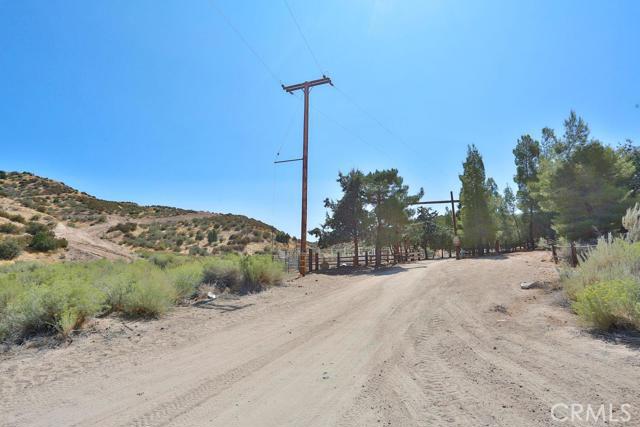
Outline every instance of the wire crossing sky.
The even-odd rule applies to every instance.
[[[107,2],[0,0],[0,170],[27,170],[59,180],[101,198],[243,214],[265,221],[295,235],[299,234],[300,166],[297,162],[273,166],[273,159],[300,158],[302,141],[302,105],[300,97],[286,94],[279,85],[315,79],[326,73],[336,86],[312,92],[309,157],[309,228],[324,220],[323,198],[338,196],[337,173],[356,167],[365,171],[396,166],[414,191],[423,186],[428,199],[447,198],[449,190],[458,191],[461,166],[468,144],[475,143],[484,157],[487,173],[502,187],[511,182],[515,171],[512,150],[520,134],[529,133],[538,138],[543,126],[559,129],[572,108],[589,123],[594,137],[613,145],[628,139],[640,141],[640,58],[638,51],[640,4],[634,1],[523,1],[519,2],[327,0],[320,6],[302,0],[270,1],[113,1]]]

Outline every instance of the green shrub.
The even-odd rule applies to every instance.
[[[14,259],[19,256],[22,250],[21,246],[18,243],[15,239],[5,239],[0,242],[0,260],[10,260]]]
[[[190,262],[171,269],[167,271],[170,280],[176,292],[176,297],[180,300],[194,296],[198,287],[203,281],[203,265],[199,262]]]
[[[269,255],[255,255],[253,256],[247,256],[243,257],[240,264],[244,277],[244,287],[243,292],[255,292],[263,290],[269,287],[280,283],[283,276],[283,271],[281,266],[273,261]]]
[[[125,234],[131,233],[131,232],[136,230],[137,228],[137,223],[127,222],[125,223],[120,223],[114,226],[110,227],[107,231],[108,233],[110,232],[119,231]]]
[[[586,258],[576,269],[563,272],[563,285],[568,297],[572,300],[576,299],[577,294],[585,288],[600,282],[605,282],[616,280],[640,278],[640,243],[632,243],[624,239],[611,239],[600,238],[596,247],[586,254]]]
[[[206,249],[198,246],[194,245],[189,247],[189,255],[192,256],[206,256],[208,253]]]
[[[96,286],[104,293],[106,305],[110,311],[120,312],[130,316],[154,317],[166,312],[176,299],[176,292],[166,274],[158,267],[146,261],[139,261],[128,264],[122,262],[107,264],[101,276],[96,279]]]
[[[32,221],[27,224],[25,228],[25,232],[34,236],[39,233],[45,233],[50,231],[48,227],[44,224]]]
[[[209,230],[207,234],[207,240],[210,245],[218,240],[218,236],[216,230]]]
[[[150,262],[159,267],[163,269],[170,267],[180,265],[180,259],[176,255],[165,253],[151,253],[149,254],[143,254],[143,256],[147,258]]]
[[[240,266],[240,257],[236,256],[228,256],[221,258],[212,258],[205,263],[203,274],[203,282],[208,284],[215,285],[221,289],[228,288],[233,292],[240,292],[243,282],[243,275]]]
[[[621,327],[631,327],[640,328],[640,285],[634,280],[626,279],[624,280],[613,280],[600,282],[583,289],[576,294],[576,301],[572,304],[573,308],[582,319],[598,328],[606,330],[614,326]]]
[[[8,223],[4,223],[0,224],[0,233],[11,234],[18,234],[20,231],[20,227],[10,222]]]
[[[57,264],[59,265],[43,266],[20,272],[8,273],[0,278],[0,287],[7,287],[12,290],[3,296],[4,301],[0,321],[3,325],[2,329],[15,338],[41,332],[63,330],[68,331],[72,313],[74,318],[73,327],[82,323],[86,317],[94,315],[102,310],[104,298],[100,291],[94,288],[87,279],[87,272],[77,265]]]
[[[125,294],[122,304],[122,312],[128,316],[156,317],[166,312],[176,299],[176,292],[169,282],[168,278],[158,270],[148,269],[144,274],[133,276],[129,292]]]
[[[30,244],[29,243],[29,248],[35,251],[40,252],[48,252],[60,248],[67,248],[68,242],[64,239],[56,239],[54,233],[48,230],[43,232],[37,232],[33,237]]]

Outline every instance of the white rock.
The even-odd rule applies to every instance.
[[[529,289],[534,288],[538,286],[538,282],[534,281],[532,282],[522,282],[520,285],[521,289]]]

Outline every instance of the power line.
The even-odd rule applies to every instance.
[[[283,83],[280,78],[253,47],[217,4],[216,0],[212,0],[212,5],[216,11],[258,61],[270,75],[275,82],[282,87]],[[383,155],[388,154],[375,145],[369,142],[352,130],[317,107],[311,106],[311,109],[319,113],[344,131],[365,145],[370,147],[376,150]],[[319,63],[300,27],[287,1],[283,0],[297,28],[317,67],[322,73],[322,68]],[[336,88],[344,97],[380,126],[388,133],[398,139],[400,138],[394,134],[379,121],[365,110],[343,91],[338,88]],[[297,99],[302,102],[302,98],[296,93],[294,93]],[[282,149],[282,144],[281,146],[277,153]],[[291,123],[294,121],[292,117]]]
[[[325,112],[316,106],[313,105],[309,107],[314,111],[318,113],[348,134],[350,135],[366,146],[374,149],[383,155],[392,154],[382,150],[382,149],[366,140],[357,133],[346,126],[339,121],[335,119]],[[303,102],[302,97],[294,93],[299,102]]]
[[[212,4],[214,8],[223,19],[230,28],[235,32],[238,37],[249,50],[263,66],[268,72],[271,76],[279,85],[283,84],[282,80],[278,76],[268,65],[251,45],[238,29],[235,27],[231,21],[217,4],[215,0],[213,0]]]
[[[283,0],[284,3],[289,12],[290,15],[293,21],[296,26],[298,31],[306,46],[316,65],[321,74],[326,74],[323,69],[318,60],[312,49],[299,24],[287,0]]]
[[[415,148],[410,145],[402,138],[386,126],[378,119],[374,115],[370,113],[365,109],[350,96],[339,87],[334,85],[334,87],[342,96],[359,110],[366,116],[378,125],[382,129],[399,142],[412,151],[416,154],[421,155]]]

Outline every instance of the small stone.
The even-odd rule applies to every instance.
[[[535,288],[540,286],[540,283],[536,281],[532,281],[530,282],[523,282],[520,284],[520,288],[525,290]]]

